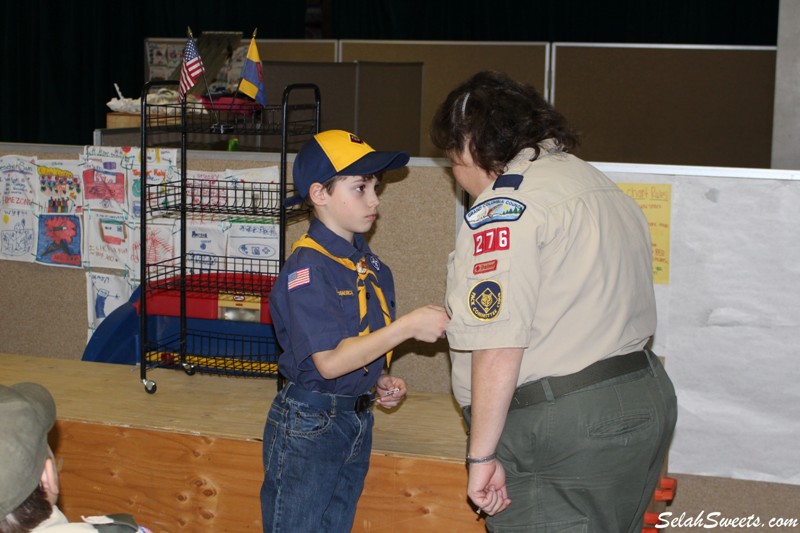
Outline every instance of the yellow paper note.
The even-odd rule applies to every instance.
[[[653,276],[655,284],[669,284],[671,207],[671,184],[618,183],[617,185],[630,197],[636,201],[643,211],[648,221],[651,235],[653,256]]]

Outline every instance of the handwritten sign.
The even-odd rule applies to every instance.
[[[670,247],[671,207],[671,184],[617,183],[624,193],[636,201],[643,211],[648,221],[650,230],[653,250],[653,276],[655,284],[669,284]]]

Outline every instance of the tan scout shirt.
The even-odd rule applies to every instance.
[[[540,158],[532,163],[533,149],[525,149],[510,163],[505,175],[476,199],[458,234],[455,251],[449,256],[446,303],[452,319],[446,331],[451,349],[453,391],[460,405],[470,405],[471,350],[500,348],[525,348],[517,385],[544,377],[572,374],[601,359],[638,350],[656,330],[656,308],[652,281],[651,246],[648,224],[640,208],[600,171],[574,156],[553,150],[553,141],[545,141]]]

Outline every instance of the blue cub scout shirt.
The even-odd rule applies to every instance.
[[[299,247],[287,258],[270,295],[270,310],[277,338],[282,350],[279,360],[279,370],[286,379],[307,390],[353,396],[366,393],[376,384],[386,357],[381,357],[369,365],[366,372],[361,368],[339,378],[328,380],[320,375],[310,356],[314,353],[335,349],[342,340],[359,335],[359,312],[356,272],[310,248]],[[377,277],[393,321],[395,317],[395,289],[391,270],[374,255],[361,235],[355,235],[353,245],[334,233],[318,220],[313,219],[307,234],[332,255],[349,259],[356,264],[364,256]],[[370,332],[385,326],[383,312],[369,280],[367,284],[367,314]]]

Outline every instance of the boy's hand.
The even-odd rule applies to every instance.
[[[404,398],[407,392],[406,383],[402,378],[392,376],[384,373],[378,380],[376,390],[376,403],[385,408],[390,409],[397,407]]]
[[[447,326],[450,320],[445,309],[442,307],[431,305],[427,305],[416,309],[407,315],[411,319],[414,321],[414,338],[419,341],[432,343],[443,337]]]

